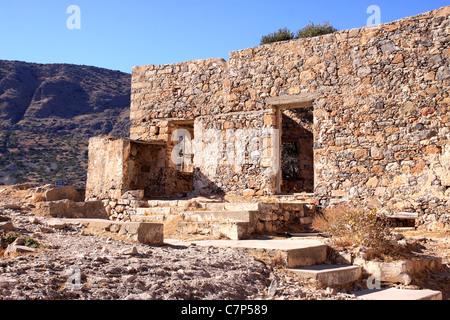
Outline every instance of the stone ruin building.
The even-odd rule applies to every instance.
[[[385,24],[342,31],[318,37],[269,44],[231,52],[228,61],[221,59],[198,60],[159,66],[153,65],[133,67],[130,117],[132,122],[129,138],[94,137],[90,140],[86,199],[102,199],[112,219],[137,220],[160,213],[179,215],[181,211],[162,206],[163,200],[174,207],[197,195],[220,198],[229,195],[242,196],[246,201],[240,208],[260,211],[254,231],[280,231],[295,223],[304,224],[310,222],[308,212],[314,205],[322,207],[339,204],[355,204],[377,208],[391,214],[418,215],[423,222],[437,222],[443,227],[450,225],[450,98],[449,94],[450,74],[450,6]],[[279,201],[257,204],[271,195]],[[290,217],[286,217],[283,210],[290,211]]]

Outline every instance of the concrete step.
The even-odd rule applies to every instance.
[[[185,221],[194,222],[210,222],[214,221],[219,222],[254,222],[259,211],[189,211],[184,213]]]
[[[240,248],[252,253],[262,254],[275,259],[279,261],[279,263],[289,268],[294,268],[308,266],[323,263],[327,257],[327,245],[318,239],[282,239],[272,240],[258,239],[240,240],[234,239],[232,240],[205,240],[189,242],[201,246],[225,247],[234,248]],[[186,243],[175,240],[166,239],[169,243],[174,244]]]
[[[310,266],[323,263],[326,259],[327,255],[327,245],[312,245],[307,247],[288,250],[287,255],[286,268],[296,268],[301,267]]]
[[[206,222],[188,222],[184,221],[178,223],[178,232],[182,234],[208,235],[217,238],[221,238],[226,237],[230,239],[240,240],[248,238],[252,233],[252,229],[248,222],[218,222],[214,221]]]
[[[442,292],[425,289],[423,290],[414,290],[391,288],[385,289],[368,289],[357,291],[352,292],[358,299],[363,300],[442,300]]]
[[[325,286],[335,286],[347,284],[351,283],[360,279],[362,272],[360,266],[346,265],[316,265],[312,266],[298,268],[294,268],[288,269],[303,278],[308,279],[313,279],[319,282]]]

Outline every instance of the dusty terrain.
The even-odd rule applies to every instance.
[[[195,246],[152,246],[133,243],[125,239],[112,238],[105,234],[94,234],[77,224],[68,223],[60,225],[48,218],[37,217],[32,213],[33,205],[6,192],[2,192],[0,203],[0,222],[12,221],[16,235],[33,239],[40,243],[34,252],[5,254],[5,242],[0,253],[0,299],[15,300],[21,299],[32,300],[49,299],[79,300],[136,299],[155,300],[194,299],[225,300],[244,299],[335,300],[350,300],[355,298],[349,291],[362,287],[363,283],[354,285],[350,288],[318,288],[314,282],[301,280],[283,268],[261,257],[251,256],[237,249],[231,249]],[[444,291],[444,299],[448,299],[449,278],[442,274],[425,276],[420,282],[408,287],[415,288],[425,287]],[[444,255],[445,264],[449,262],[449,239],[441,236],[426,240],[431,253]]]

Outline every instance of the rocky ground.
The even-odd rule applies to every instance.
[[[350,300],[356,298],[349,291],[359,288],[359,283],[350,288],[333,289],[329,288],[318,288],[314,283],[300,279],[283,268],[258,257],[253,257],[237,249],[191,246],[152,246],[133,243],[125,239],[113,238],[107,235],[91,233],[79,224],[63,223],[57,220],[35,216],[32,211],[33,205],[19,199],[3,198],[0,201],[0,235],[3,235],[3,249],[0,249],[0,299],[11,300],[88,300],[131,299],[160,300],[193,299],[224,300],[244,299],[255,300],[261,299],[318,300]],[[448,246],[440,249],[436,242],[433,248],[437,253],[448,252]],[[426,281],[433,281],[442,287],[446,282],[441,279],[430,278]],[[15,243],[5,243],[6,239]]]
[[[34,239],[40,244],[39,248],[29,250],[37,252],[0,252],[0,292],[0,299],[87,299],[91,300],[122,299],[151,299],[155,300],[194,299],[224,300],[231,299],[352,299],[352,295],[325,288],[319,290],[298,280],[281,269],[267,264],[239,250],[233,249],[193,246],[155,246],[143,245],[102,235],[90,233],[77,224],[59,224],[53,219],[33,216],[30,204],[9,201],[0,203],[0,216],[4,223],[8,221],[12,222],[16,234]]]

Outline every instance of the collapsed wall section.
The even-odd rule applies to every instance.
[[[122,190],[126,189],[124,180],[125,178],[123,165],[124,161],[125,140],[121,139],[110,139],[99,137],[94,137],[89,140],[87,177],[86,188],[86,198],[87,200],[95,198],[101,199],[111,197],[120,197],[120,195],[117,196],[116,190]]]
[[[90,139],[89,148],[89,155],[88,172],[86,188],[86,200],[102,200],[109,216],[113,218],[127,221],[135,212],[140,200],[147,198],[158,197],[166,194],[166,149],[165,144],[157,141],[149,142],[144,142],[121,138],[94,137]]]

